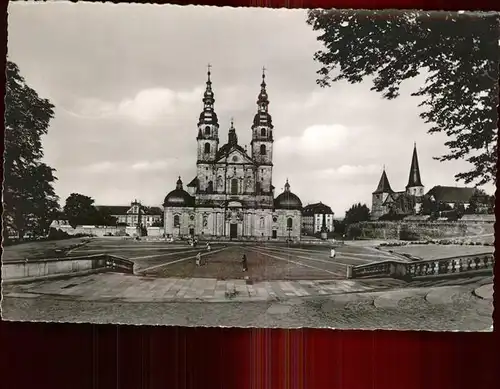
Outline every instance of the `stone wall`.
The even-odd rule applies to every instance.
[[[74,275],[82,275],[96,272],[109,271],[117,271],[127,273],[134,273],[134,262],[107,254],[98,254],[83,257],[72,257],[60,258],[10,261],[2,264],[2,282],[6,283],[23,282],[27,282],[31,280]]]
[[[490,222],[471,221],[443,222],[422,222],[416,221],[406,222],[363,222],[358,225],[361,230],[361,239],[375,239],[394,240],[403,239],[403,235],[411,236],[415,239],[431,239],[450,238],[481,235],[490,234],[494,234],[494,223]]]
[[[94,236],[99,237],[110,236],[110,234],[113,236],[124,236],[126,233],[130,236],[137,236],[137,228],[129,226],[124,227],[102,226],[77,226],[75,229],[68,225],[62,225],[54,228],[63,231],[70,235],[74,235],[81,234]],[[148,235],[155,236],[162,236],[164,231],[163,227],[147,227]]]

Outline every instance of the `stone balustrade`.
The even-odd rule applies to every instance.
[[[494,263],[494,258],[493,254],[489,253],[488,254],[476,255],[471,255],[460,257],[448,258],[432,260],[426,260],[408,264],[406,267],[406,274],[413,278],[417,277],[447,274],[459,273],[487,269],[493,269]]]
[[[389,277],[395,278],[412,279],[431,276],[448,275],[478,271],[493,271],[495,259],[493,253],[486,253],[484,254],[479,254],[459,256],[455,257],[429,260],[423,260],[415,262],[386,261],[357,266],[350,266],[347,270],[347,278]]]
[[[18,260],[2,262],[2,283],[23,282],[28,282],[32,280],[57,277],[81,275],[98,272],[113,271],[133,274],[134,270],[134,263],[126,259],[106,254],[98,254],[79,257],[67,257],[46,259]]]

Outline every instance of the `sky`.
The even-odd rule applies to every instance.
[[[322,89],[316,83],[318,64],[313,59],[314,53],[321,48],[303,10],[87,3],[10,3],[8,13],[8,57],[17,64],[27,83],[55,105],[55,116],[43,141],[44,161],[57,170],[55,188],[63,203],[70,193],[80,193],[92,197],[99,205],[125,205],[136,199],[150,206],[160,206],[168,192],[172,190],[179,175],[186,185],[196,175],[197,121],[200,115],[208,62],[211,66],[221,145],[227,141],[227,133],[233,117],[240,144],[249,145],[263,65],[265,69],[274,127],[273,183],[279,195],[288,177],[292,191],[306,204],[320,201],[330,206],[339,218],[353,203],[362,202],[371,207],[371,194],[377,186],[384,165],[393,190],[403,190],[407,184],[414,141],[417,145],[422,179],[427,191],[436,185],[457,185],[453,175],[470,168],[466,161],[440,162],[432,159],[447,152],[442,134],[428,135],[429,125],[419,118],[421,98],[409,96],[424,82],[422,76],[402,83],[401,97],[389,101],[370,89],[371,79],[354,85],[342,81]],[[492,186],[484,188],[493,194]]]

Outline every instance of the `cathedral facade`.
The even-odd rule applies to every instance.
[[[272,240],[300,239],[302,202],[291,190],[287,179],[284,192],[275,198],[272,176],[273,172],[273,134],[274,128],[269,110],[269,100],[266,88],[265,73],[262,74],[261,88],[257,101],[257,110],[251,128],[252,137],[249,151],[238,143],[237,133],[232,120],[228,132],[228,141],[220,147],[219,122],[214,107],[215,100],[209,68],[203,100],[204,107],[198,119],[196,176],[186,185],[186,190],[180,176],[175,187],[165,198],[164,205],[165,236],[180,237],[196,236],[205,239]]]

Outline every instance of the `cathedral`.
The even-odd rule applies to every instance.
[[[250,152],[238,143],[238,137],[232,119],[228,133],[228,139],[226,144],[219,146],[219,121],[214,108],[215,97],[212,88],[211,74],[209,65],[205,92],[203,98],[203,108],[198,121],[196,175],[185,187],[180,176],[175,187],[164,199],[164,224],[166,237],[184,237],[195,236],[204,239],[265,240],[300,240],[302,203],[298,196],[291,192],[288,180],[285,184],[284,191],[275,198],[275,188],[272,181],[273,165],[273,133],[274,129],[269,111],[269,100],[266,88],[265,69],[263,70],[261,88],[257,101],[257,110],[251,128],[252,133]]]

